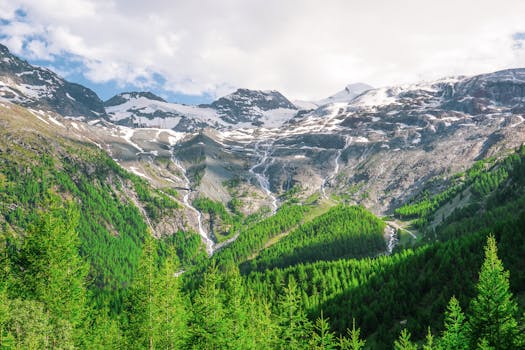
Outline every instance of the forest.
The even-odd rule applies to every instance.
[[[202,197],[193,204],[240,234],[236,241],[207,258],[199,236],[188,229],[154,239],[149,223],[133,201],[140,202],[152,223],[166,215],[176,215],[181,206],[164,191],[153,188],[142,179],[123,170],[112,159],[94,147],[67,143],[40,150],[27,150],[24,145],[11,145],[0,161],[0,343],[2,349],[417,349],[524,349],[525,259],[525,146],[505,158],[480,161],[464,173],[452,177],[447,185],[437,192],[424,191],[394,213],[398,219],[410,220],[421,236],[413,245],[401,245],[387,255],[384,235],[386,223],[363,207],[339,204],[318,216],[311,215],[316,204],[303,205],[295,200],[287,200],[274,215],[250,221],[222,205]],[[445,216],[438,211],[460,195],[469,200]]]

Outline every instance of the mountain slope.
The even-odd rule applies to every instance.
[[[103,104],[94,91],[80,85],[66,81],[53,72],[47,69],[33,66],[11,54],[7,48],[0,44],[0,97],[30,108],[57,112],[63,116],[80,117],[91,119],[105,117],[105,112]]]
[[[78,209],[80,215],[78,226],[81,253],[91,265],[91,275],[97,288],[108,291],[121,288],[130,282],[137,265],[144,236],[153,234],[159,238],[173,235],[172,239],[180,243],[186,241],[185,248],[181,245],[180,257],[184,264],[190,264],[203,252],[199,237],[188,230],[182,205],[164,192],[154,188],[141,178],[126,171],[115,162],[89,138],[88,126],[78,121],[66,120],[57,115],[37,113],[9,103],[0,103],[0,110],[0,201],[0,224],[21,238],[33,220],[55,202]]]

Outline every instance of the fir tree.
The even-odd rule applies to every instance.
[[[428,327],[427,332],[427,334],[425,340],[426,341],[424,345],[423,346],[423,350],[432,350],[436,348],[434,340],[434,336],[432,335],[430,327]]]
[[[307,318],[301,306],[300,297],[294,276],[290,276],[287,287],[284,290],[284,294],[280,297],[278,306],[279,310],[279,322],[281,330],[280,334],[281,348],[294,350],[297,349],[303,349],[308,347],[308,340],[307,336],[310,332],[312,327],[310,322]]]
[[[320,350],[332,350],[336,349],[335,334],[330,330],[330,326],[328,320],[324,318],[322,310],[321,315],[317,319],[313,329],[311,344],[311,349]]]
[[[496,242],[493,236],[489,236],[485,250],[485,258],[479,276],[479,280],[476,287],[477,291],[477,296],[471,301],[470,330],[470,343],[472,347],[476,347],[479,339],[485,339],[489,345],[498,350],[516,349],[519,334],[517,322],[515,318],[517,311],[517,305],[512,298],[512,294],[509,289],[509,272],[505,271],[502,263],[497,254],[497,247]]]
[[[196,295],[193,301],[193,313],[190,324],[191,340],[191,345],[193,349],[211,349],[215,350],[228,348],[226,341],[226,334],[228,329],[227,320],[227,312],[224,307],[223,292],[220,288],[222,279],[215,266],[211,265],[203,277],[203,282]]]
[[[394,349],[397,350],[417,350],[417,346],[413,343],[411,341],[411,336],[410,332],[406,329],[403,329],[401,333],[399,338],[394,343]]]
[[[247,321],[246,307],[250,307],[247,303],[248,301],[245,295],[245,292],[239,270],[237,266],[230,261],[225,267],[225,271],[224,275],[225,281],[226,304],[225,306],[228,311],[228,326],[229,330],[226,334],[228,338],[226,340],[230,349],[236,349],[243,350],[247,348],[247,334],[246,334],[248,326]]]
[[[440,343],[442,348],[449,349],[465,350],[469,348],[469,344],[467,334],[465,317],[457,299],[453,296],[450,300],[445,313],[445,329]]]
[[[164,261],[157,276],[156,289],[153,300],[157,306],[154,315],[155,325],[154,329],[157,340],[157,348],[162,349],[180,349],[186,346],[187,335],[188,331],[187,326],[188,315],[186,309],[185,301],[180,290],[180,284],[179,277],[176,277],[177,265],[177,258],[174,249],[170,249],[167,256]]]
[[[155,316],[158,312],[154,300],[154,294],[157,288],[156,283],[156,272],[157,252],[154,238],[149,234],[144,240],[142,256],[130,291],[127,303],[127,310],[129,322],[127,330],[130,347],[135,348],[155,349],[155,329],[157,326]]]
[[[348,338],[341,338],[340,345],[341,350],[360,350],[364,348],[366,341],[360,338],[360,328],[356,328],[355,319],[352,319],[352,329],[347,329]]]
[[[30,229],[28,235],[25,239],[20,254],[23,274],[22,278],[29,297],[33,298],[43,304],[51,326],[53,330],[50,335],[50,346],[55,348],[70,347],[76,342],[75,337],[80,335],[86,304],[86,286],[87,266],[79,256],[79,241],[75,228],[78,222],[78,213],[73,207],[59,208],[53,203],[49,212],[41,214],[38,220]]]

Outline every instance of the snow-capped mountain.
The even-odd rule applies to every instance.
[[[233,93],[220,98],[208,106],[215,109],[220,117],[225,121],[231,124],[246,123],[250,123],[256,126],[278,126],[292,117],[296,114],[298,108],[280,93],[274,90],[266,91],[243,89],[239,89]]]
[[[105,115],[103,103],[93,91],[81,85],[66,81],[53,72],[47,69],[33,66],[11,54],[7,48],[0,44],[0,97],[24,106],[39,110],[53,111],[65,116],[93,118],[98,118]]]
[[[193,106],[166,102],[166,101],[150,92],[126,92],[115,96],[104,103],[109,120],[115,123],[131,127],[144,127],[170,129],[178,131],[193,131],[205,127],[212,127],[219,128],[226,127],[228,124],[219,117],[214,109],[205,107]]]
[[[106,111],[111,121],[123,125],[138,127],[159,127],[171,129],[178,131],[193,131],[205,127],[210,127],[218,129],[225,129],[260,126],[269,127],[278,127],[296,115],[298,108],[277,91],[257,91],[245,89],[238,89],[237,91],[206,105],[193,106],[167,102],[161,98],[149,92],[130,92],[117,95],[105,102]]]
[[[378,88],[361,87],[364,91],[345,89],[345,93],[318,107],[303,103],[298,107],[278,92],[241,89],[208,105],[192,106],[167,102],[154,94],[143,92],[122,93],[105,102],[105,117],[110,121],[85,123],[61,120],[58,116],[32,111],[36,122],[42,127],[59,129],[68,133],[79,133],[81,138],[105,150],[123,166],[160,186],[171,186],[173,181],[181,188],[193,181],[202,195],[226,202],[232,198],[224,184],[234,178],[246,192],[258,194],[247,198],[247,213],[263,205],[278,206],[279,196],[296,185],[306,197],[316,192],[323,196],[337,194],[353,202],[362,203],[380,213],[387,213],[405,201],[431,178],[445,179],[451,174],[465,169],[478,159],[500,154],[525,142],[525,69],[513,69],[469,77],[451,77],[429,82]],[[4,99],[35,109],[50,109],[66,116],[74,115],[67,109],[75,107],[77,111],[92,111],[94,98],[85,100],[74,94],[71,85],[47,70],[33,67],[11,55],[4,47],[0,64],[1,93]],[[173,159],[180,160],[172,169],[188,169],[187,178],[183,184],[165,166]],[[78,91],[91,91],[79,86]]]
[[[363,83],[354,83],[348,85],[342,90],[333,95],[321,100],[317,101],[316,104],[320,106],[331,103],[335,103],[348,102],[352,101],[355,97],[361,94],[366,91],[373,89],[373,87],[367,84]]]
[[[525,141],[525,69],[514,69],[471,77],[453,77],[427,82],[368,90],[349,102],[327,104],[290,123],[285,129],[265,131],[264,139],[271,140],[265,170],[273,193],[280,193],[296,183],[314,190],[317,185],[323,192],[344,193],[351,187],[353,201],[364,203],[381,211],[387,211],[404,201],[430,178],[446,176],[466,168],[474,161],[495,155],[518,146]],[[240,140],[248,135],[238,135]],[[227,135],[233,139],[237,135]]]

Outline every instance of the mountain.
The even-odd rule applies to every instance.
[[[266,91],[243,89],[238,89],[233,93],[220,98],[209,105],[211,107],[215,109],[220,117],[227,122],[232,124],[245,123],[250,123],[255,126],[263,126],[268,127],[277,126],[288,120],[296,113],[298,108],[280,93],[274,90]]]
[[[522,319],[525,282],[523,251],[525,244],[525,69],[515,69],[468,77],[450,77],[434,81],[370,89],[352,98],[301,110],[278,92],[241,89],[208,105],[190,106],[170,103],[149,92],[125,92],[105,101],[107,116],[72,119],[55,111],[40,97],[30,100],[16,88],[27,83],[4,83],[0,111],[0,339],[16,348],[127,348],[261,348],[335,348],[347,346],[351,335],[354,345],[382,349],[422,342],[430,328],[442,348],[459,348],[447,343],[456,331],[472,350],[488,343],[492,348],[519,349],[524,344]],[[40,79],[46,70],[34,68],[39,88],[59,96],[58,78]],[[15,64],[10,58],[1,62],[3,71]],[[464,318],[473,331],[463,333]],[[41,103],[46,109],[34,107],[29,103]]]
[[[355,83],[347,85],[344,89],[329,97],[315,102],[320,106],[331,103],[345,102],[349,102],[353,100],[357,96],[361,94],[366,91],[373,89],[373,87],[367,84],[363,83]]]
[[[260,126],[271,127],[278,127],[293,117],[297,112],[297,108],[278,91],[257,91],[245,89],[240,89],[228,96],[222,97],[210,104],[195,106],[184,105],[175,103],[169,103],[149,92],[139,92],[123,93],[115,96],[105,102],[106,111],[111,121],[122,125],[133,126],[169,128],[178,131],[193,131],[207,127],[218,129],[225,129]]]
[[[104,117],[105,113],[103,103],[93,91],[81,85],[68,82],[50,70],[32,65],[11,54],[7,48],[0,44],[0,97],[33,109],[52,111],[65,116],[93,119]]]
[[[206,127],[213,127],[218,128],[228,125],[218,117],[213,109],[165,102],[166,101],[150,92],[130,92],[119,94],[111,98],[104,103],[106,112],[111,122],[132,127],[155,127],[189,132]]]

